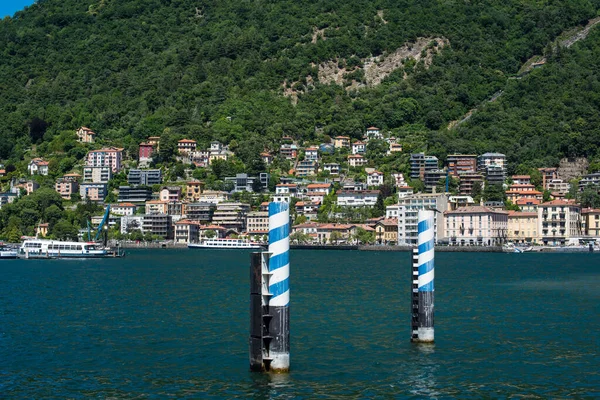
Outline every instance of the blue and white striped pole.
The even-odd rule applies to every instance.
[[[270,298],[268,304],[269,313],[272,317],[269,326],[269,332],[272,337],[268,351],[270,362],[269,370],[275,372],[288,372],[290,364],[289,311],[290,292],[289,283],[289,241],[290,230],[289,213],[289,204],[282,202],[270,202],[269,207],[269,246],[268,250],[270,254],[269,269],[270,276],[268,285]]]
[[[424,210],[418,211],[418,298],[419,302],[418,309],[418,342],[434,342],[434,250],[435,238],[434,211]]]

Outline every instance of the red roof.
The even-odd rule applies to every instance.
[[[524,198],[519,198],[521,199],[517,199],[515,203],[518,205],[538,205],[542,202],[540,200],[536,199],[528,198],[530,199]]]
[[[535,212],[525,212],[513,211],[509,211],[508,213],[509,217],[515,217],[513,216],[520,217],[536,217],[539,215]]]
[[[307,188],[311,189],[324,188],[330,188],[331,186],[331,184],[329,183],[326,183],[322,184],[311,184],[307,185]]]
[[[120,203],[113,206],[114,207],[136,207],[135,204],[131,203]]]
[[[452,211],[446,211],[445,214],[471,214],[488,213],[492,213],[509,214],[505,211],[495,210],[488,207],[480,206],[465,206]]]
[[[183,140],[179,140],[178,143],[196,143],[196,141],[195,140],[187,139],[181,139]]]
[[[396,226],[398,225],[398,221],[397,218],[387,218],[389,219],[384,219],[377,222],[377,224],[380,224],[390,226]]]
[[[372,127],[367,128],[367,130],[379,130],[379,128],[375,127],[372,126]]]
[[[554,206],[562,206],[571,205],[579,207],[579,205],[575,203],[575,200],[569,200],[558,199],[550,201],[543,203],[539,205],[543,207]]]

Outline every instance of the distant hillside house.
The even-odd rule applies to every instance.
[[[355,154],[357,155],[349,155],[348,158],[349,165],[352,167],[360,167],[366,165],[368,161],[362,156],[359,154]]]
[[[195,140],[187,139],[183,139],[178,141],[177,149],[180,154],[186,154],[191,152],[196,151],[197,144]]]
[[[152,160],[152,155],[154,151],[154,147],[151,143],[147,142],[144,142],[139,144],[139,161],[142,162],[148,162]]]
[[[371,207],[375,205],[379,194],[379,190],[373,190],[351,191],[341,190],[336,193],[338,197],[337,202],[337,206],[358,207]]]
[[[103,201],[107,194],[107,184],[103,183],[84,183],[80,185],[80,193],[82,200],[99,201]]]
[[[33,158],[35,159],[31,160],[28,166],[28,171],[30,175],[34,175],[35,174],[47,176],[49,171],[48,167],[49,163],[40,158]]]
[[[383,185],[384,179],[384,175],[382,172],[378,171],[373,171],[367,175],[367,182],[368,186],[378,186]]]
[[[388,155],[397,152],[402,152],[403,149],[401,144],[397,143],[390,143],[388,153]]]
[[[367,140],[376,139],[383,139],[383,135],[378,127],[368,127],[366,131],[365,137]]]
[[[181,200],[181,196],[182,188],[179,186],[165,186],[160,190],[159,194],[159,198],[161,201],[168,202],[176,202]]]
[[[119,172],[122,168],[123,152],[123,148],[109,147],[98,150],[94,150],[89,152],[86,160],[86,166],[96,167],[99,166],[109,166],[114,173]]]
[[[366,151],[366,143],[365,143],[361,141],[358,141],[352,144],[352,154],[364,154]]]
[[[119,203],[117,204],[113,204],[111,207],[111,213],[115,215],[119,215],[123,216],[134,215],[137,208],[135,204],[131,203]]]
[[[318,149],[315,147],[310,147],[305,149],[305,160],[316,161],[318,161]]]
[[[97,134],[88,128],[83,126],[83,127],[79,128],[76,132],[78,138],[78,142],[85,143],[94,143],[94,136]]]
[[[200,181],[191,181],[187,182],[186,193],[186,199],[190,202],[201,202],[201,196],[204,190],[204,182]]]
[[[334,146],[336,149],[345,147],[348,148],[350,147],[350,138],[347,136],[338,136],[333,139]]]
[[[340,164],[336,163],[328,163],[324,164],[322,169],[323,171],[327,171],[332,175],[338,175],[340,171]]]
[[[262,160],[266,165],[270,165],[273,161],[273,157],[270,153],[266,152],[264,152],[260,154]]]
[[[291,144],[285,143],[281,145],[280,149],[280,153],[281,157],[285,159],[292,160],[297,158],[297,152],[298,150],[296,144]]]
[[[60,194],[62,198],[66,200],[70,200],[72,194],[77,193],[79,189],[78,181],[63,177],[58,179],[55,185],[55,190]]]
[[[107,166],[100,166],[96,167],[83,167],[83,179],[85,182],[98,183],[107,183],[112,177],[112,171],[111,167]]]
[[[296,176],[299,177],[304,177],[309,176],[316,175],[318,166],[316,162],[313,160],[302,160],[304,161],[300,161],[297,165],[296,172]]]

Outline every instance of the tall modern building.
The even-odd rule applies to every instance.
[[[425,180],[425,174],[428,172],[435,171],[439,169],[437,157],[433,156],[427,156],[423,153],[412,153],[410,159],[410,175],[411,179],[419,179],[423,181]]]
[[[499,153],[486,153],[479,156],[478,157],[477,171],[484,174],[488,182],[492,184],[502,184],[506,177],[506,155]]]
[[[447,156],[448,170],[450,175],[457,177],[461,174],[466,173],[474,173],[477,169],[477,155],[453,154]]]
[[[160,169],[145,170],[137,169],[130,169],[128,176],[128,183],[131,185],[147,185],[162,184],[162,174]]]
[[[410,195],[399,199],[398,208],[398,245],[417,245],[418,239],[418,210],[435,210],[434,217],[435,231],[435,241],[437,242],[444,237],[443,222],[443,214],[448,208],[448,195],[444,193],[436,193],[432,194],[421,193]]]

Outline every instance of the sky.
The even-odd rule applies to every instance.
[[[0,0],[0,20],[6,16],[13,16],[16,11],[22,10],[26,6],[33,4],[35,0]]]

